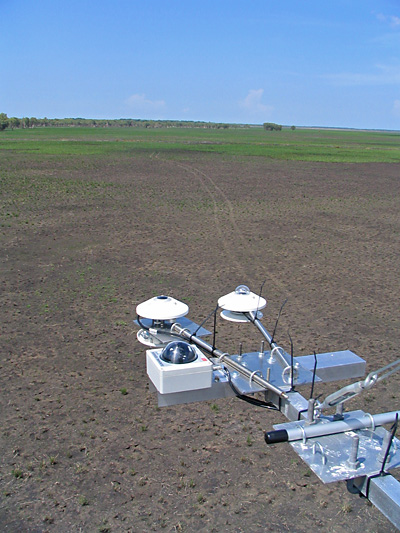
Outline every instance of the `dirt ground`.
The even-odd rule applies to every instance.
[[[199,323],[214,309],[218,298],[243,282],[256,292],[266,279],[263,294],[268,300],[263,323],[271,331],[283,299],[288,298],[276,336],[287,349],[289,329],[297,356],[349,348],[366,359],[368,372],[398,358],[400,195],[399,165],[393,164],[338,164],[279,161],[258,158],[230,159],[204,154],[177,154],[171,159],[156,153],[114,158],[64,158],[14,154],[0,160],[1,175],[6,178],[2,201],[1,252],[1,409],[0,530],[6,532],[116,532],[177,531],[252,532],[271,531],[390,532],[394,527],[366,500],[348,493],[344,483],[323,485],[286,443],[267,448],[263,432],[286,420],[285,416],[253,407],[235,398],[159,409],[146,379],[145,348],[136,340],[135,305],[157,294],[168,294],[189,304],[191,318]],[[349,409],[361,408],[372,413],[399,408],[398,378],[394,377],[350,403]],[[218,320],[217,347],[235,354],[241,341],[244,351],[257,350],[261,339],[248,325],[236,326]],[[318,394],[333,391],[342,384],[318,385]]]

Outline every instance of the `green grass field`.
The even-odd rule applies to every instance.
[[[105,156],[120,153],[136,155],[161,152],[171,158],[184,157],[184,152],[193,151],[216,153],[230,157],[246,157],[251,156],[283,160],[338,162],[388,162],[393,163],[400,162],[400,133],[367,131],[325,130],[283,130],[279,132],[267,132],[260,128],[218,130],[193,128],[147,129],[129,128],[37,128],[26,130],[8,130],[0,133],[0,154],[6,155],[8,151],[41,155],[84,156],[88,155]]]

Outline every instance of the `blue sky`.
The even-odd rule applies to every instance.
[[[269,121],[287,125],[392,129],[400,130],[400,1],[370,0],[62,0],[0,0],[0,111],[10,116],[161,119],[198,120],[216,122],[261,123]]]

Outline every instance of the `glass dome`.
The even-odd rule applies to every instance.
[[[235,290],[235,294],[242,295],[249,295],[251,291],[250,290],[246,285],[239,285]]]
[[[185,342],[181,341],[172,341],[165,347],[161,355],[161,359],[166,362],[176,364],[183,364],[192,362],[197,359],[197,355],[193,347],[189,344]]]

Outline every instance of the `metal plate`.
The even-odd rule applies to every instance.
[[[371,476],[379,473],[382,465],[382,445],[384,436],[388,433],[383,427],[379,427],[374,430],[367,429],[352,431],[331,435],[308,438],[305,443],[301,440],[290,442],[291,446],[308,465],[315,474],[325,483],[347,480],[362,476]],[[400,466],[400,441],[394,437],[385,467],[386,471]],[[348,463],[355,435],[359,436],[358,463],[357,467]],[[273,429],[289,429],[305,425],[304,421],[276,424]],[[363,411],[357,411],[350,414],[355,417],[364,415]]]
[[[348,349],[343,351],[340,351],[316,354],[317,360],[317,365],[316,374],[321,378],[323,382],[334,381],[359,377],[364,376],[366,369],[366,361]],[[298,362],[305,368],[312,371],[314,367],[315,359],[313,355],[308,355],[306,356],[301,356],[297,358]]]
[[[200,337],[209,335],[212,333],[201,326],[199,330],[199,325],[194,322],[186,317],[181,317],[173,322],[179,323],[182,327],[186,329],[193,335],[196,331],[196,336]],[[153,322],[151,319],[141,318],[141,323],[150,328],[153,327]],[[134,323],[139,326],[141,326],[136,319]],[[168,330],[165,332],[168,333]]]
[[[269,382],[274,385],[285,391],[290,390],[291,386],[289,373],[283,374],[284,368],[276,359],[270,360],[271,351],[265,351],[264,353],[254,352],[230,356],[233,359],[253,372],[258,372],[261,377],[267,380],[269,368]],[[266,390],[243,377],[237,372],[233,371],[231,373],[232,381],[242,394],[247,394]],[[299,365],[297,371],[297,377],[294,381],[294,385],[299,385],[312,383],[313,373]],[[318,382],[322,380],[316,376],[315,381]],[[294,358],[295,366],[298,361]],[[290,356],[286,355],[290,361]]]

